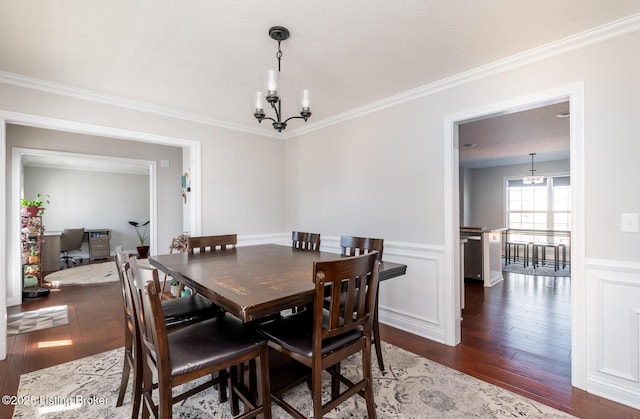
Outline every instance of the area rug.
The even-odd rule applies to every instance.
[[[44,329],[57,326],[69,324],[68,309],[67,305],[62,305],[24,312],[8,315],[7,322],[7,335],[10,336]]]
[[[571,418],[572,416],[413,354],[391,345],[384,343],[383,348],[387,370],[380,373],[375,362],[373,372],[376,409],[378,418]],[[32,396],[32,402],[15,405],[13,418],[128,418],[131,414],[130,388],[121,407],[115,407],[122,371],[123,349],[121,348],[63,364],[21,375],[17,400]],[[173,406],[173,418],[231,418],[228,403],[219,404],[216,390],[211,388]],[[341,418],[366,417],[366,405],[363,398],[355,397],[334,409],[325,417],[334,419]],[[311,417],[310,393],[305,383],[291,390],[284,398]],[[346,375],[354,377],[359,368],[358,358],[354,356],[341,365]],[[273,418],[291,417],[276,405],[272,404]],[[329,395],[329,379],[324,379],[324,394]]]
[[[114,282],[119,280],[115,262],[114,261],[79,266],[67,269],[60,270],[45,276],[44,280],[56,287],[60,285],[86,285],[110,282]]]
[[[505,264],[503,260],[502,267],[503,272],[517,273],[519,274],[540,276],[561,277],[569,277],[571,276],[569,263],[564,268],[560,267],[557,271],[554,270],[553,263],[551,263],[544,265],[540,265],[534,269],[532,265],[524,267],[522,261],[513,262],[509,264]]]

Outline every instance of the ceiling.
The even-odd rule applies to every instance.
[[[91,94],[102,99],[146,106],[150,110],[182,115],[210,123],[271,135],[277,134],[267,121],[258,126],[252,114],[252,96],[261,88],[265,70],[276,67],[277,43],[268,37],[268,28],[279,24],[288,28],[292,36],[281,44],[283,52],[280,94],[285,117],[297,114],[296,97],[301,88],[311,89],[311,118],[308,123],[291,121],[285,133],[340,117],[346,113],[435,82],[640,12],[640,1],[620,0],[455,0],[405,0],[398,2],[383,0],[321,1],[153,0],[66,0],[32,1],[0,0],[0,79],[66,89],[71,94]],[[473,142],[480,144],[491,123],[473,126]],[[532,147],[525,147],[516,152],[527,157]],[[503,123],[524,121],[514,116]],[[523,132],[517,128],[508,128],[511,133]],[[501,143],[502,154],[507,154],[507,148]],[[493,136],[491,141],[505,141]]]

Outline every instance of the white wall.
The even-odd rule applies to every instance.
[[[472,181],[470,211],[470,226],[482,226],[492,228],[506,227],[505,210],[505,178],[513,179],[526,175],[530,169],[530,165],[515,165],[477,169],[471,169],[471,175]],[[570,160],[560,160],[558,161],[540,162],[535,164],[536,174],[544,176],[569,175],[570,165]]]
[[[125,249],[133,249],[140,244],[134,228],[128,224],[129,220],[143,222],[149,219],[150,210],[149,197],[149,175],[142,175],[33,167],[24,167],[24,191],[26,197],[33,197],[38,192],[51,195],[50,203],[46,207],[43,220],[46,231],[61,231],[65,228],[105,229],[111,230],[111,252],[121,243]],[[86,242],[82,249],[88,253],[88,247]]]
[[[455,277],[443,277],[443,256],[452,250],[444,247],[445,200],[447,193],[442,160],[450,139],[443,137],[443,123],[447,117],[580,82],[584,82],[584,172],[571,179],[584,185],[586,231],[579,232],[586,240],[586,266],[576,266],[574,272],[586,272],[586,277],[575,277],[573,294],[574,366],[574,384],[614,400],[640,407],[639,353],[640,347],[640,233],[620,233],[620,213],[640,213],[640,194],[630,192],[627,184],[619,181],[634,174],[640,152],[636,123],[640,56],[634,53],[640,43],[640,33],[636,32],[567,53],[549,54],[543,59],[481,77],[472,77],[449,88],[435,88],[425,96],[289,140],[286,146],[287,185],[287,226],[305,228],[332,234],[359,234],[383,237],[408,261],[407,275],[382,285],[380,295],[381,320],[437,340],[445,335],[447,320],[443,306],[452,304],[445,292]],[[611,288],[616,292],[602,293]]]

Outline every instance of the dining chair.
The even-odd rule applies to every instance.
[[[292,248],[311,251],[320,251],[320,233],[310,233],[306,232],[292,231]]]
[[[140,360],[140,346],[137,337],[136,323],[133,303],[129,286],[124,277],[123,266],[132,254],[125,253],[121,244],[115,247],[116,257],[116,263],[122,294],[124,311],[125,327],[124,357],[123,368],[120,386],[116,403],[116,407],[122,406],[129,378],[131,375],[133,392],[132,397],[132,418],[137,418],[141,399],[142,375],[141,364],[135,362]]]
[[[226,381],[232,400],[242,399],[245,407],[242,418],[261,416],[267,419],[271,418],[270,383],[268,364],[268,348],[265,339],[232,315],[223,315],[189,325],[169,333],[164,321],[163,307],[158,292],[157,269],[142,266],[132,259],[129,267],[133,300],[137,316],[140,335],[143,374],[142,397],[143,417],[171,418],[173,405],[212,386]],[[258,363],[257,400],[253,401],[247,389],[239,386],[234,374],[227,373],[232,367],[241,366],[250,361]],[[178,394],[173,393],[174,388],[206,376],[211,378]],[[158,389],[157,395],[152,391]]]
[[[123,251],[123,245],[118,245],[115,249],[117,270],[120,282],[123,300],[125,323],[124,363],[120,387],[116,403],[117,407],[122,405],[126,391],[129,378],[131,375],[133,392],[132,399],[133,404],[132,418],[137,418],[140,404],[142,384],[142,372],[139,333],[127,270],[131,259],[136,254]],[[168,329],[173,330],[203,320],[222,315],[223,311],[219,307],[200,295],[196,295],[174,300],[166,300],[162,301],[164,320]],[[220,401],[226,400],[226,393],[225,386],[220,386]],[[156,270],[154,280],[159,284]]]
[[[201,236],[189,237],[188,242],[188,250],[191,254],[199,252],[235,249],[237,244],[237,234],[228,234],[226,235]]]
[[[320,418],[349,398],[357,394],[365,398],[369,418],[376,418],[372,386],[371,347],[372,313],[375,303],[379,277],[378,252],[324,262],[313,262],[313,281],[315,285],[313,309],[286,317],[276,319],[256,327],[267,338],[269,347],[310,368],[314,418]],[[272,400],[297,419],[307,417],[284,399],[285,392],[310,379],[306,376],[272,391]],[[362,369],[362,378],[355,383],[340,373],[340,362],[361,351]],[[321,374],[326,370],[331,376],[331,399],[323,404]],[[325,288],[329,289],[329,307],[324,306]],[[348,387],[341,392],[341,383]],[[350,291],[344,294],[343,287]]]
[[[371,238],[351,236],[342,235],[340,239],[341,253],[342,256],[353,256],[363,254],[374,251],[378,251],[379,260],[382,260],[382,256],[384,248],[384,240],[377,238]],[[384,371],[384,366],[382,350],[379,337],[380,333],[378,314],[378,293],[376,293],[376,298],[375,307],[373,313],[373,323],[372,342],[375,346],[377,360],[380,371]]]

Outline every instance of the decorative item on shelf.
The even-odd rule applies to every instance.
[[[254,111],[254,116],[260,124],[265,119],[272,120],[274,129],[280,132],[286,128],[288,121],[292,119],[302,119],[306,122],[311,115],[309,95],[309,90],[302,90],[299,103],[300,111],[300,116],[293,116],[282,121],[281,99],[278,95],[278,81],[281,68],[281,59],[283,54],[281,48],[281,42],[289,38],[290,33],[287,28],[280,26],[274,26],[269,29],[269,36],[278,42],[278,50],[276,54],[278,62],[278,70],[267,70],[266,95],[261,91],[257,91],[255,98]],[[276,119],[265,116],[264,107],[264,102],[265,98],[276,114]]]
[[[149,246],[145,244],[148,237],[148,226],[151,220],[148,220],[142,224],[136,221],[128,221],[129,224],[134,227],[138,236],[140,242],[140,246],[137,246],[138,258],[143,259],[147,259],[149,251]]]
[[[40,193],[36,193],[36,198],[33,200],[28,200],[25,198],[21,198],[22,214],[23,216],[28,217],[43,216],[45,208],[43,206],[44,203],[50,204],[50,195],[48,193],[44,202]]]
[[[185,205],[187,202],[187,194],[191,192],[189,176],[189,172],[185,172],[181,177],[181,194],[183,198]]]
[[[531,175],[525,176],[522,179],[523,184],[529,185],[534,184],[541,184],[545,181],[543,176],[538,176],[534,175],[535,170],[534,167],[534,157],[537,153],[528,153],[531,157]]]

